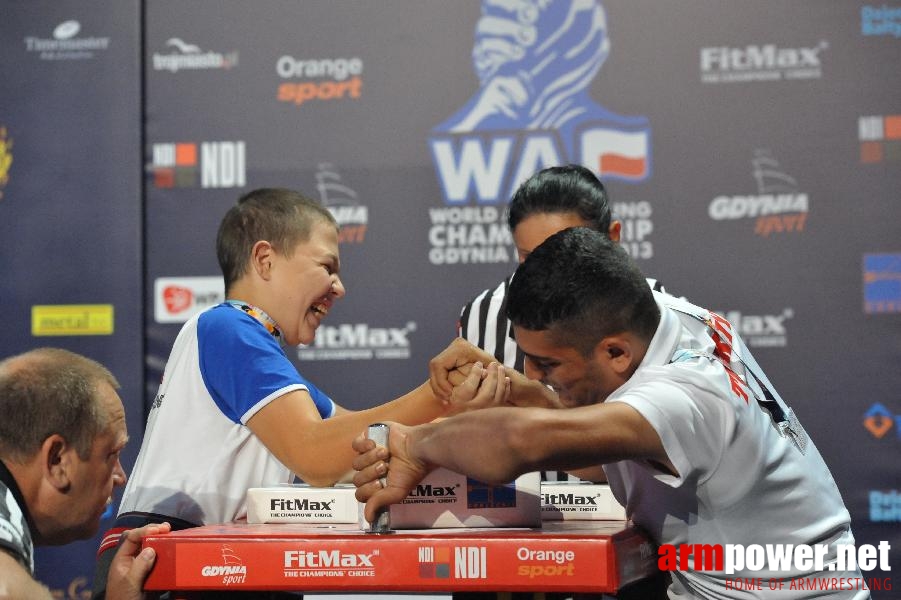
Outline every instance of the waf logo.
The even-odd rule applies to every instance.
[[[201,576],[204,578],[214,578],[221,579],[221,583],[226,586],[237,584],[245,583],[247,574],[247,568],[242,559],[236,555],[233,549],[229,545],[223,544],[221,547],[221,563],[214,565],[205,565],[201,567]]]
[[[216,142],[198,142],[156,143],[152,145],[152,170],[154,186],[158,188],[181,188],[185,187],[222,188],[242,187],[246,185],[246,146],[244,141],[220,141]]]
[[[0,126],[0,199],[3,199],[3,190],[8,182],[10,169],[13,161],[12,149],[13,145],[13,140],[8,135],[6,126]]]
[[[901,161],[901,115],[889,115],[885,116],[863,116],[858,119],[858,130],[860,145],[860,163],[880,163],[886,161]]]
[[[864,311],[868,314],[901,313],[901,254],[864,254],[863,264]]]
[[[605,180],[643,181],[650,176],[650,129],[646,116],[620,116],[598,104],[589,93],[589,87],[611,51],[604,8],[597,2],[581,0],[524,1],[505,3],[483,0],[481,20],[476,25],[473,63],[481,87],[465,105],[433,130],[428,142],[447,206],[467,203],[492,204],[506,202],[518,184],[543,167],[567,163],[583,164]]]
[[[721,195],[714,198],[709,205],[708,214],[712,220],[719,221],[755,219],[754,233],[765,238],[772,234],[803,231],[806,223],[809,202],[807,194],[800,191],[796,180],[781,169],[779,163],[769,150],[758,149],[754,153],[752,160],[752,174],[757,186],[757,194]]]

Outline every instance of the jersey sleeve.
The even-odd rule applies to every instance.
[[[623,402],[631,406],[641,414],[658,434],[666,454],[678,473],[676,477],[658,470],[654,474],[657,479],[673,487],[678,487],[687,481],[703,483],[716,469],[736,428],[736,415],[729,401],[702,387],[698,387],[689,379],[669,376],[666,380],[654,380],[638,383],[621,396],[607,400]],[[680,367],[667,366],[655,368],[672,370]]]
[[[234,422],[246,423],[257,411],[276,398],[295,390],[306,390],[310,395],[322,419],[330,417],[336,412],[334,402],[322,391],[299,373],[272,335],[252,317],[240,311],[224,306],[202,315],[198,325],[198,341],[201,373],[206,386],[219,409]]]

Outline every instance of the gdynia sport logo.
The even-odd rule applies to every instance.
[[[662,544],[658,549],[658,568],[662,571],[701,571],[725,575],[724,586],[728,589],[763,590],[837,590],[892,589],[892,577],[861,577],[850,575],[860,569],[861,574],[877,570],[887,572],[891,570],[889,559],[890,543],[882,540],[877,546],[869,544],[835,544],[834,549],[828,544],[752,544],[748,545],[736,544]]]

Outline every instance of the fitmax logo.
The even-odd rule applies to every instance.
[[[419,497],[456,497],[455,486],[433,486],[430,484],[420,484],[408,495]]]
[[[270,510],[275,511],[332,511],[335,500],[325,501],[316,501],[303,498],[305,499],[271,499],[270,504]]]
[[[373,554],[344,553],[337,550],[330,550],[308,551],[289,550],[284,552],[284,568],[323,568],[346,567],[352,568],[367,567],[374,567],[372,560]]]
[[[579,495],[571,493],[567,494],[557,494],[547,493],[542,495],[543,503],[549,505],[572,505],[597,506],[597,500],[598,496],[589,496]]]
[[[829,46],[825,41],[821,41],[817,46],[805,48],[779,48],[772,44],[761,46],[750,45],[743,48],[715,47],[701,48],[701,69],[706,72],[714,70],[727,71],[769,70],[776,69],[801,68],[820,68],[821,64],[819,56],[820,52]]]
[[[416,329],[416,324],[411,322],[402,328],[376,328],[364,323],[354,324],[343,324],[336,327],[322,325],[317,332],[313,347],[320,348],[340,349],[347,348],[409,348],[410,342],[407,335]]]

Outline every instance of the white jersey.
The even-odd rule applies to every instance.
[[[701,319],[711,316],[706,310],[670,296],[655,293],[662,319],[642,362],[632,377],[605,401],[626,403],[636,409],[655,429],[678,475],[670,474],[646,462],[624,461],[603,466],[612,489],[630,519],[643,528],[661,545],[701,544],[736,545],[829,545],[826,563],[835,562],[837,544],[853,544],[849,515],[830,472],[813,443],[808,441],[803,454],[790,438],[780,434],[767,411],[758,402],[763,389],[739,367],[749,354],[726,320],[717,321],[720,338]],[[817,574],[798,571],[792,563],[789,570],[743,570],[730,574],[701,569],[673,570],[670,598],[869,598],[867,590],[821,591],[784,591],[730,589],[725,579],[796,579]],[[847,572],[830,571],[819,574],[829,579],[861,577],[859,569]],[[733,348],[723,347],[723,339],[738,342]],[[726,369],[731,352],[732,370]]]
[[[137,512],[177,518],[197,525],[227,523],[246,516],[245,498],[248,489],[291,482],[295,475],[270,453],[246,425],[248,420],[271,401],[295,390],[308,390],[322,418],[333,416],[336,408],[331,399],[300,375],[280,347],[277,339],[255,317],[225,302],[201,313],[184,324],[173,346],[158,393],[151,408],[141,449],[123,496],[118,515]]]

